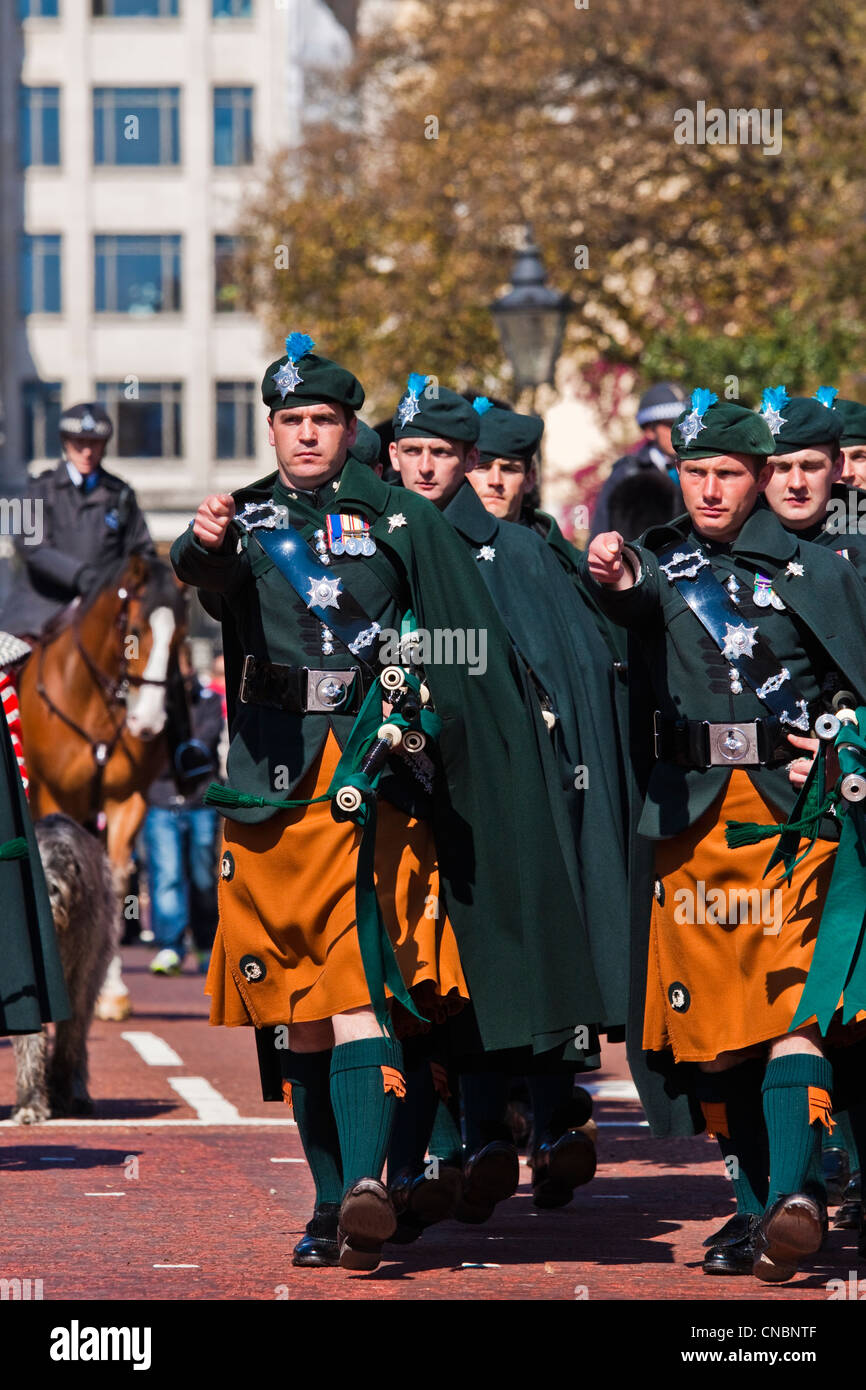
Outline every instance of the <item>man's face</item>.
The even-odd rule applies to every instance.
[[[843,464],[841,475],[841,481],[847,485],[866,489],[866,444],[855,444],[842,449]]]
[[[485,508],[499,519],[515,522],[519,520],[523,499],[535,484],[534,470],[526,468],[522,461],[496,457],[492,462],[480,460],[467,475],[467,479],[477,493]]]
[[[672,422],[659,422],[645,427],[645,434],[667,455],[674,458],[675,452],[671,441]]]
[[[460,488],[468,471],[476,466],[478,459],[478,449],[462,441],[451,441],[436,437],[416,438],[409,437],[392,442],[389,447],[391,462],[400,474],[405,487],[431,500],[440,510],[444,508]]]
[[[701,459],[681,461],[679,468],[680,484],[686,508],[698,533],[712,540],[725,541],[734,539],[752,510],[759,495],[766,487],[772,472],[772,463],[765,464],[756,471],[758,461],[747,455],[733,454]]]
[[[349,425],[342,407],[332,402],[276,409],[269,421],[269,442],[275,451],[278,468],[282,480],[299,489],[313,491],[334,477],[343,466],[348,449],[355,440],[357,425],[355,417]]]
[[[62,445],[65,458],[72,463],[82,476],[86,476],[98,470],[107,446],[107,441],[102,439],[85,439],[62,436]]]
[[[766,488],[767,501],[788,529],[795,531],[803,530],[823,521],[827,511],[833,483],[839,480],[843,464],[841,458],[834,462],[832,445],[813,447],[773,458],[774,471]]]

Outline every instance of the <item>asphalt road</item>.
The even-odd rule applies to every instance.
[[[93,1023],[90,1038],[91,1092],[96,1102],[95,1119],[19,1127],[9,1123],[15,1074],[11,1043],[0,1039],[0,1280],[28,1279],[44,1300],[361,1300],[758,1300],[828,1301],[827,1279],[859,1275],[853,1232],[831,1232],[826,1248],[790,1284],[773,1288],[750,1278],[709,1278],[701,1272],[702,1239],[732,1212],[732,1197],[716,1144],[704,1138],[664,1142],[650,1138],[626,1070],[622,1046],[607,1048],[604,1070],[594,1076],[600,1159],[598,1175],[564,1211],[536,1212],[528,1179],[482,1228],[443,1222],[410,1247],[393,1247],[375,1274],[292,1269],[289,1256],[312,1210],[312,1185],[288,1108],[260,1102],[253,1038],[247,1030],[210,1029],[201,977],[189,970],[174,980],[154,978],[146,970],[152,951],[130,946],[123,951],[135,1014],[124,1024]]]

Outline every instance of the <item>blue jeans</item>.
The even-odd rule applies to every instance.
[[[214,808],[176,809],[150,807],[143,827],[151,900],[152,926],[157,947],[174,949],[182,959],[185,953],[184,938],[187,927],[191,929],[197,950],[208,951],[212,948],[217,921],[217,812]]]

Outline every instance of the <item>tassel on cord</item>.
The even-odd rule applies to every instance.
[[[780,835],[784,832],[795,832],[802,836],[812,832],[835,803],[837,798],[831,793],[815,812],[800,820],[767,825],[762,825],[752,822],[727,821],[725,835],[728,848],[735,848],[759,842]]]

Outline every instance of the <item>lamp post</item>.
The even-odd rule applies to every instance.
[[[554,381],[555,366],[561,349],[567,315],[575,305],[568,295],[559,293],[547,286],[545,269],[529,225],[525,230],[525,245],[516,255],[512,271],[511,288],[489,306],[498,330],[504,352],[512,367],[516,394]]]

